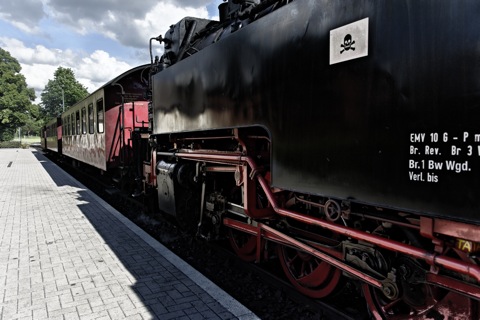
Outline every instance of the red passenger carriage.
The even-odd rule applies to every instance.
[[[120,166],[126,166],[130,163],[132,156],[132,145],[133,133],[141,131],[145,132],[148,128],[148,102],[144,100],[145,87],[142,76],[148,76],[148,67],[141,66],[128,71],[114,79],[81,101],[77,103],[62,114],[62,121],[64,125],[63,138],[63,155],[105,171],[109,171]]]

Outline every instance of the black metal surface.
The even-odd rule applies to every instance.
[[[359,1],[355,0],[319,1],[296,0],[223,38],[190,57],[156,74],[153,79],[154,134],[259,125],[268,129],[272,139],[272,184],[283,188],[388,207],[476,222],[480,206],[480,142],[479,107],[480,97],[480,1]],[[329,61],[330,45],[341,47],[342,43],[330,44],[330,31],[365,18],[369,19],[368,56],[331,65]]]
[[[176,211],[175,200],[175,182],[174,178],[176,163],[167,163],[163,161],[158,162],[156,167],[157,171],[157,178],[158,200],[158,205],[160,210],[168,214],[175,216]]]

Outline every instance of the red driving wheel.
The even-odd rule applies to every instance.
[[[298,251],[289,247],[278,245],[278,255],[285,274],[294,287],[300,292],[305,295],[314,298],[322,298],[327,296],[332,293],[338,284],[341,276],[341,271],[327,263],[309,254]]]
[[[256,236],[252,235],[233,229],[229,229],[229,240],[232,247],[236,254],[243,260],[249,262],[255,261],[256,257],[257,245],[257,240]]]

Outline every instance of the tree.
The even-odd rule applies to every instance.
[[[34,135],[39,134],[44,123],[44,120],[41,118],[40,113],[40,106],[35,104],[32,104],[30,108],[29,108],[25,118],[25,123],[21,128],[21,130],[22,134],[30,136],[30,135]]]
[[[30,113],[34,111],[35,107],[32,103],[35,99],[35,93],[33,88],[28,88],[25,77],[20,73],[21,67],[18,61],[10,55],[8,51],[0,48],[0,141],[8,141],[12,139],[16,129],[23,126],[29,118],[34,119],[35,115]]]
[[[87,96],[88,94],[86,87],[79,83],[75,78],[74,72],[69,68],[58,67],[54,74],[54,80],[49,80],[41,95],[44,116],[48,119],[55,117],[63,111],[63,104],[66,110],[73,105]]]

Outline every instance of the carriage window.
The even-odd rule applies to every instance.
[[[75,135],[75,115],[76,114],[72,113],[71,118],[71,125],[72,135]]]
[[[89,133],[92,134],[94,133],[94,118],[93,103],[90,103],[88,106],[88,119]]]
[[[78,110],[76,113],[76,134],[79,135],[81,133],[80,128],[80,113]]]
[[[81,111],[82,128],[82,134],[86,134],[87,130],[87,129],[86,120],[87,122],[86,115],[86,109],[84,106]]]
[[[104,111],[103,98],[98,100],[97,101],[96,105],[97,109],[97,130],[99,133],[103,133],[104,131]]]

